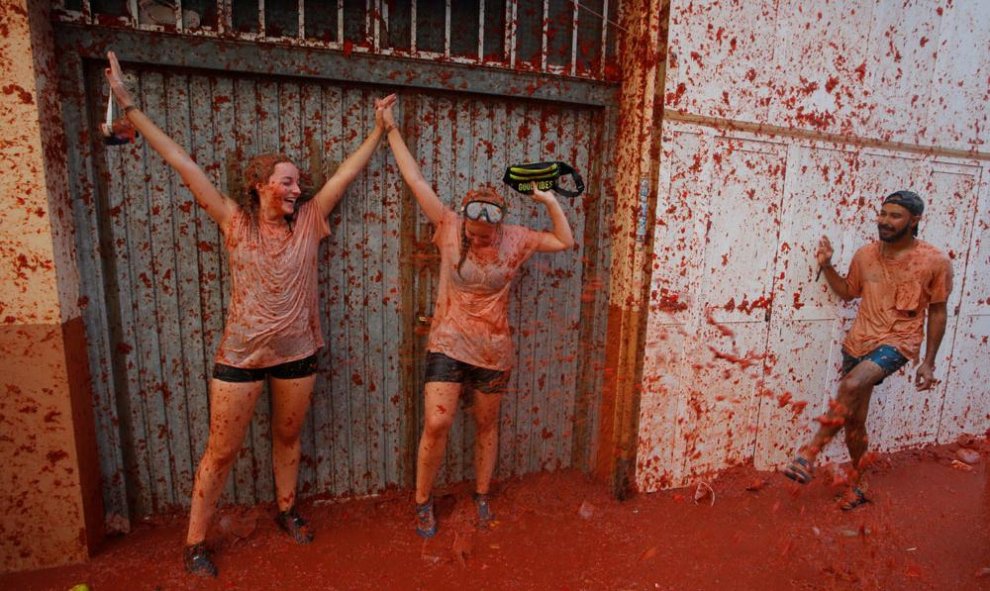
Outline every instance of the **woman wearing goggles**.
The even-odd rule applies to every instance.
[[[388,141],[401,173],[422,210],[436,228],[433,240],[441,254],[438,292],[427,347],[424,412],[426,417],[417,455],[416,500],[416,532],[427,539],[438,531],[433,508],[432,486],[445,453],[448,433],[455,418],[447,409],[455,409],[462,392],[473,398],[471,408],[476,428],[474,456],[476,483],[474,498],[479,526],[486,527],[494,520],[488,493],[498,451],[498,422],[501,398],[516,359],[508,322],[508,303],[512,280],[520,266],[535,252],[554,252],[572,248],[575,244],[568,221],[553,193],[534,189],[533,199],[544,205],[552,223],[552,231],[535,231],[522,226],[505,224],[506,201],[494,187],[486,186],[467,192],[457,213],[445,205],[425,178],[395,125],[391,103],[380,107]]]
[[[504,211],[502,206],[491,202],[475,200],[467,202],[463,208],[464,217],[469,220],[476,221],[485,221],[491,224],[496,224],[501,222],[503,217]]]

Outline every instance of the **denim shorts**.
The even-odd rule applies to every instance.
[[[436,382],[459,383],[487,394],[503,393],[510,377],[511,371],[496,370],[483,368],[457,360],[438,352],[428,352],[425,376],[425,382]]]
[[[240,383],[260,381],[269,376],[273,378],[286,380],[307,377],[316,373],[317,369],[317,358],[314,354],[306,358],[277,365],[263,368],[239,368],[219,363],[214,364],[212,377],[225,382]]]
[[[855,357],[842,350],[843,360],[841,371],[842,376],[847,374],[862,361],[868,360],[879,366],[884,372],[884,376],[874,384],[879,384],[883,382],[886,377],[896,372],[908,362],[908,359],[901,354],[896,348],[888,345],[881,345],[861,357]]]

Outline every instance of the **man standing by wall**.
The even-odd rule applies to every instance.
[[[916,238],[925,203],[911,191],[898,191],[886,197],[879,213],[877,224],[879,240],[863,246],[854,254],[847,277],[840,276],[830,262],[833,250],[828,237],[822,237],[816,255],[830,287],[843,300],[862,298],[854,324],[843,342],[842,380],[826,414],[819,419],[821,426],[810,442],[802,448],[784,471],[785,476],[803,485],[811,480],[814,460],[823,447],[844,427],[846,443],[852,463],[848,489],[840,500],[840,508],[848,511],[869,501],[862,480],[863,459],[868,447],[866,423],[873,388],[912,359],[918,361],[927,310],[927,337],[924,358],[916,369],[915,386],[919,391],[931,388],[934,383],[935,358],[945,331],[947,315],[946,304],[951,289],[952,269],[950,259],[934,246]]]

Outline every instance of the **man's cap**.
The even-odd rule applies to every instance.
[[[924,211],[924,202],[917,194],[911,191],[901,190],[888,195],[882,204],[894,204],[902,206],[914,215],[922,215]]]

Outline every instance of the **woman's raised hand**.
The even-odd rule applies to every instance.
[[[534,187],[532,192],[534,201],[536,201],[545,205],[551,202],[556,202],[556,198],[554,194],[550,191],[544,191]]]
[[[110,63],[110,67],[105,69],[105,75],[116,100],[121,108],[124,109],[133,104],[133,100],[128,90],[125,85],[122,72],[117,57],[113,51],[108,51],[107,56]]]
[[[394,93],[381,99],[376,99],[375,104],[375,112],[376,126],[383,127],[386,133],[395,127],[395,123],[392,113],[392,108],[397,101],[397,97]]]

